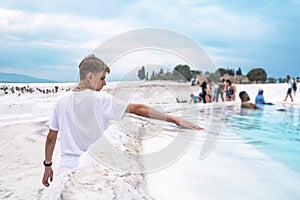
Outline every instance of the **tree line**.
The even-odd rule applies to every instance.
[[[143,65],[139,71],[138,69],[138,75],[137,75],[140,80],[166,80],[187,81],[191,81],[191,79],[197,77],[195,76],[200,75],[205,76],[212,80],[217,81],[221,75],[221,77],[227,74],[230,76],[243,76],[248,78],[250,82],[271,83],[283,83],[287,81],[286,78],[281,78],[275,79],[277,78],[269,77],[267,76],[267,72],[262,68],[254,68],[250,70],[247,74],[243,75],[243,73],[240,67],[237,70],[233,69],[218,68],[215,72],[204,72],[195,70],[191,70],[189,66],[187,65],[178,65],[174,67],[173,72],[164,72],[163,68],[160,69],[159,72],[152,71],[152,72],[149,78],[148,70],[147,73],[144,66]]]

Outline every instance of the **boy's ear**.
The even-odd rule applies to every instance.
[[[87,75],[87,78],[90,82],[92,79],[93,74],[91,72],[90,71]]]

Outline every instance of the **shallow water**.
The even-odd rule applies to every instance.
[[[265,106],[261,108],[261,110],[254,111],[241,109],[234,113],[232,113],[226,117],[225,128],[225,134],[231,132],[243,138],[246,143],[253,145],[261,151],[267,154],[274,159],[278,160],[283,164],[296,171],[300,172],[300,106],[287,106],[283,107],[286,111],[283,112],[275,110],[279,107],[275,105],[273,106]]]

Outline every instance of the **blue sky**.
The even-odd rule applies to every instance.
[[[0,72],[7,72],[18,73],[60,81],[73,81],[77,79],[77,67],[81,59],[92,51],[99,45],[113,36],[128,31],[141,28],[160,28],[175,31],[188,37],[199,44],[210,56],[217,67],[236,68],[241,67],[244,74],[254,67],[263,67],[270,77],[283,77],[289,74],[295,77],[300,75],[300,42],[299,38],[300,26],[300,0],[272,1],[260,0],[247,1],[221,0],[160,1],[158,4],[151,1],[103,1],[91,0],[87,1],[71,0],[62,1],[52,0],[51,4],[43,1],[31,0],[10,0],[0,2]],[[113,68],[108,80],[115,80],[119,78],[121,69]],[[124,59],[129,63],[131,59]]]

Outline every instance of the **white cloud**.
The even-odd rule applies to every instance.
[[[203,41],[210,40],[229,40],[232,42],[238,42],[234,40],[262,40],[266,39],[266,34],[270,34],[274,30],[272,22],[266,20],[263,16],[253,13],[254,14],[239,13],[236,9],[236,11],[229,10],[216,3],[216,4],[211,3],[209,4],[203,1],[197,3],[193,2],[187,3],[173,3],[162,1],[159,7],[158,5],[148,1],[139,1],[125,7],[124,10],[130,10],[130,12],[123,12],[127,16],[139,16],[144,18],[145,25],[152,24],[155,26],[178,30],[188,34],[192,33],[193,36],[198,37],[199,40],[203,39]]]
[[[15,69],[15,68],[1,67],[1,72],[8,73],[20,73],[20,70]]]
[[[23,12],[19,10],[13,10],[0,7],[0,28],[1,32],[0,35],[8,40],[17,38],[28,45],[32,44],[60,48],[80,48],[91,49],[96,48],[99,44],[94,43],[95,40],[101,42],[116,34],[133,29],[136,25],[134,20],[125,18],[119,19],[94,19],[82,17],[66,15],[65,14],[33,13]],[[93,47],[90,45],[96,45]]]
[[[248,63],[254,62],[250,59],[238,57],[234,57],[218,55],[211,55],[212,58],[215,62],[217,66],[217,68],[220,66],[227,66],[229,65],[231,67],[235,67],[239,65],[250,64]],[[237,63],[235,65],[231,64],[233,63]]]
[[[210,4],[205,0],[199,2],[189,1],[180,2],[171,4],[163,1],[158,5],[148,1],[140,1],[127,5],[123,6],[123,10],[117,18],[111,19],[102,19],[88,18],[63,14],[39,13],[33,13],[3,8],[0,7],[0,23],[1,37],[9,40],[20,39],[28,44],[28,41],[33,40],[33,44],[58,48],[80,48],[92,50],[102,42],[114,35],[143,26],[153,26],[167,28],[179,31],[197,38],[198,41],[217,40],[222,40],[231,43],[247,42],[251,43],[252,40],[269,40],[266,36],[273,32],[273,27],[271,23],[265,21],[263,17],[257,14],[248,15],[227,10],[218,4]]]
[[[235,67],[236,66],[232,66],[232,63],[235,63],[235,65],[241,65],[253,63],[253,60],[249,58],[242,57],[241,55],[235,57],[230,55],[237,55],[239,54],[238,50],[230,48],[226,48],[218,47],[207,46],[205,48],[209,56],[211,57],[215,64],[217,68],[220,66],[226,66],[230,65],[233,67]]]

